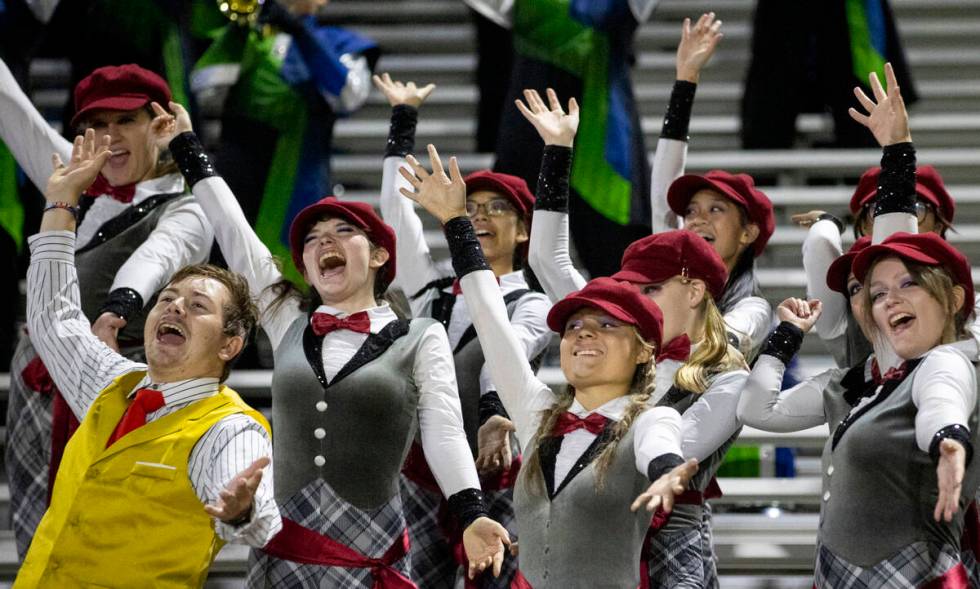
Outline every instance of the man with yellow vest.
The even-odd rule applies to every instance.
[[[89,322],[80,309],[74,250],[78,199],[111,155],[108,140],[97,146],[93,130],[76,139],[68,166],[54,156],[55,169],[45,192],[47,202],[39,233],[30,238],[27,314],[31,336],[39,353],[82,425],[69,443],[55,481],[51,503],[40,524],[15,583],[15,587],[201,587],[213,558],[226,541],[261,547],[282,528],[273,494],[270,462],[271,448],[268,422],[222,383],[257,317],[246,283],[240,276],[209,265],[187,266],[176,273],[149,312],[144,331],[147,364],[136,363],[113,351],[92,334]]]

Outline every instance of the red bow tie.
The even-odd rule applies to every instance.
[[[655,359],[656,363],[666,360],[671,360],[686,361],[690,355],[691,342],[687,334],[683,334],[674,338],[664,345],[662,349]]]
[[[905,376],[907,372],[907,367],[905,361],[897,367],[889,368],[884,375],[881,374],[877,359],[872,360],[872,366],[871,370],[872,374],[872,378],[876,385],[879,386],[891,381],[901,381]]]
[[[88,196],[97,197],[103,195],[107,195],[122,203],[130,203],[135,195],[136,187],[136,183],[127,184],[118,186],[112,186],[102,174],[100,173],[90,187],[83,193]]]
[[[134,399],[125,412],[106,444],[107,448],[130,432],[146,424],[147,415],[163,407],[165,403],[161,392],[153,389],[144,388],[138,390]]]
[[[333,331],[340,329],[344,329],[365,334],[370,333],[370,319],[367,311],[362,311],[350,315],[342,319],[328,313],[322,312],[315,312],[311,320],[311,324],[314,334],[321,337]]]
[[[603,431],[610,419],[600,414],[594,413],[589,415],[583,419],[571,412],[567,411],[559,416],[552,431],[552,436],[556,437],[561,436],[579,429],[585,428],[591,433],[597,435]]]

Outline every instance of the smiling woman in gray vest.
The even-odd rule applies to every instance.
[[[513,427],[502,406],[485,365],[483,350],[471,322],[471,313],[448,260],[436,262],[431,255],[420,220],[411,202],[400,196],[397,188],[408,186],[397,171],[405,156],[413,152],[418,109],[434,87],[394,81],[387,74],[375,77],[375,83],[392,105],[391,125],[385,155],[380,208],[385,221],[392,225],[398,238],[398,280],[394,283],[408,295],[413,317],[433,317],[445,325],[453,353],[466,434],[476,459],[493,518],[515,532],[511,490],[520,464],[511,454],[510,443]],[[508,316],[528,361],[535,365],[552,337],[545,320],[550,304],[545,295],[530,288],[525,272],[528,238],[531,226],[534,198],[524,179],[483,169],[466,177],[467,212],[476,228],[480,246],[496,276],[507,307]],[[454,551],[438,515],[442,496],[426,472],[418,472],[424,461],[410,461],[403,472],[403,492],[413,545],[413,576],[420,586],[435,589],[453,589],[458,566],[453,557]],[[480,580],[483,587],[508,588],[517,566],[517,558],[507,557],[500,578],[485,576]]]
[[[650,514],[630,512],[645,505],[652,510],[663,502],[667,511],[696,470],[696,461],[684,462],[680,455],[680,416],[674,408],[649,406],[654,370],[653,358],[662,341],[663,319],[659,307],[631,285],[607,278],[598,278],[556,304],[548,315],[549,328],[561,334],[561,365],[570,388],[559,396],[537,378],[524,359],[522,347],[509,324],[503,300],[464,207],[466,188],[454,157],[450,162],[450,176],[446,176],[434,147],[428,146],[434,172],[430,175],[413,156],[407,159],[415,174],[402,172],[415,191],[402,189],[404,195],[420,203],[444,225],[455,269],[470,304],[475,327],[483,345],[489,370],[528,457],[515,488],[515,506],[520,536],[522,587],[636,587],[639,583],[640,549],[650,522]]]
[[[378,302],[395,273],[395,236],[369,205],[327,197],[299,212],[288,233],[293,262],[311,288],[308,300],[302,300],[295,286],[284,282],[276,261],[252,230],[228,185],[215,173],[182,108],[172,105],[179,112],[176,136],[169,144],[181,170],[216,229],[216,237],[231,267],[245,276],[258,302],[262,324],[275,350],[272,388],[276,500],[283,516],[283,530],[260,551],[252,551],[246,585],[253,587],[276,586],[370,588],[376,583],[393,588],[411,588],[407,530],[399,490],[399,472],[418,429],[425,457],[462,528],[470,576],[491,566],[499,573],[507,531],[488,517],[472,459],[463,432],[451,355],[443,328],[433,320],[400,321],[386,302]]]

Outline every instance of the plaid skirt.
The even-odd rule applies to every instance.
[[[412,574],[410,578],[422,589],[454,589],[457,579],[465,573],[455,560],[453,550],[441,525],[442,494],[434,492],[419,485],[402,475],[401,480],[401,492],[411,545],[410,553]],[[512,488],[501,491],[490,491],[485,494],[489,516],[508,529],[512,536],[516,536],[516,525],[513,507]],[[491,573],[484,573],[477,581],[481,589],[508,589],[518,566],[518,559],[505,552],[501,575],[495,579]]]
[[[368,511],[361,510],[346,502],[322,479],[309,484],[280,507],[282,516],[358,551],[369,557],[381,557],[401,536],[405,528],[401,497],[397,494],[378,508]],[[252,549],[250,554],[245,585],[250,588],[309,589],[341,588],[348,589],[371,589],[373,585],[371,570],[366,568],[349,568],[303,564],[273,557],[260,550]],[[395,563],[394,568],[411,579],[409,557],[407,556]]]
[[[711,527],[711,511],[706,503],[702,510],[702,518],[699,525],[688,528],[669,531],[662,530],[651,536],[646,555],[649,584],[650,589],[668,589],[672,588],[695,589],[718,588],[718,583],[716,558],[714,554]]]
[[[22,334],[11,362],[7,417],[7,437],[5,451],[5,461],[10,493],[11,526],[14,532],[18,557],[23,559],[47,507],[48,475],[51,452],[52,396],[37,393],[26,386],[21,375],[24,369],[37,355],[27,336]]]
[[[818,541],[814,585],[816,589],[908,589],[920,587],[928,582],[938,578],[961,564],[959,552],[955,548],[948,546],[936,547],[924,542],[917,542],[902,549],[888,558],[870,567],[862,567],[850,563],[832,552]]]

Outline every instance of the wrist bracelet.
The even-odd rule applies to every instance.
[[[60,201],[47,203],[43,210],[45,212],[55,209],[62,209],[67,211],[72,214],[77,223],[79,216],[79,208],[76,206],[66,202]]]

